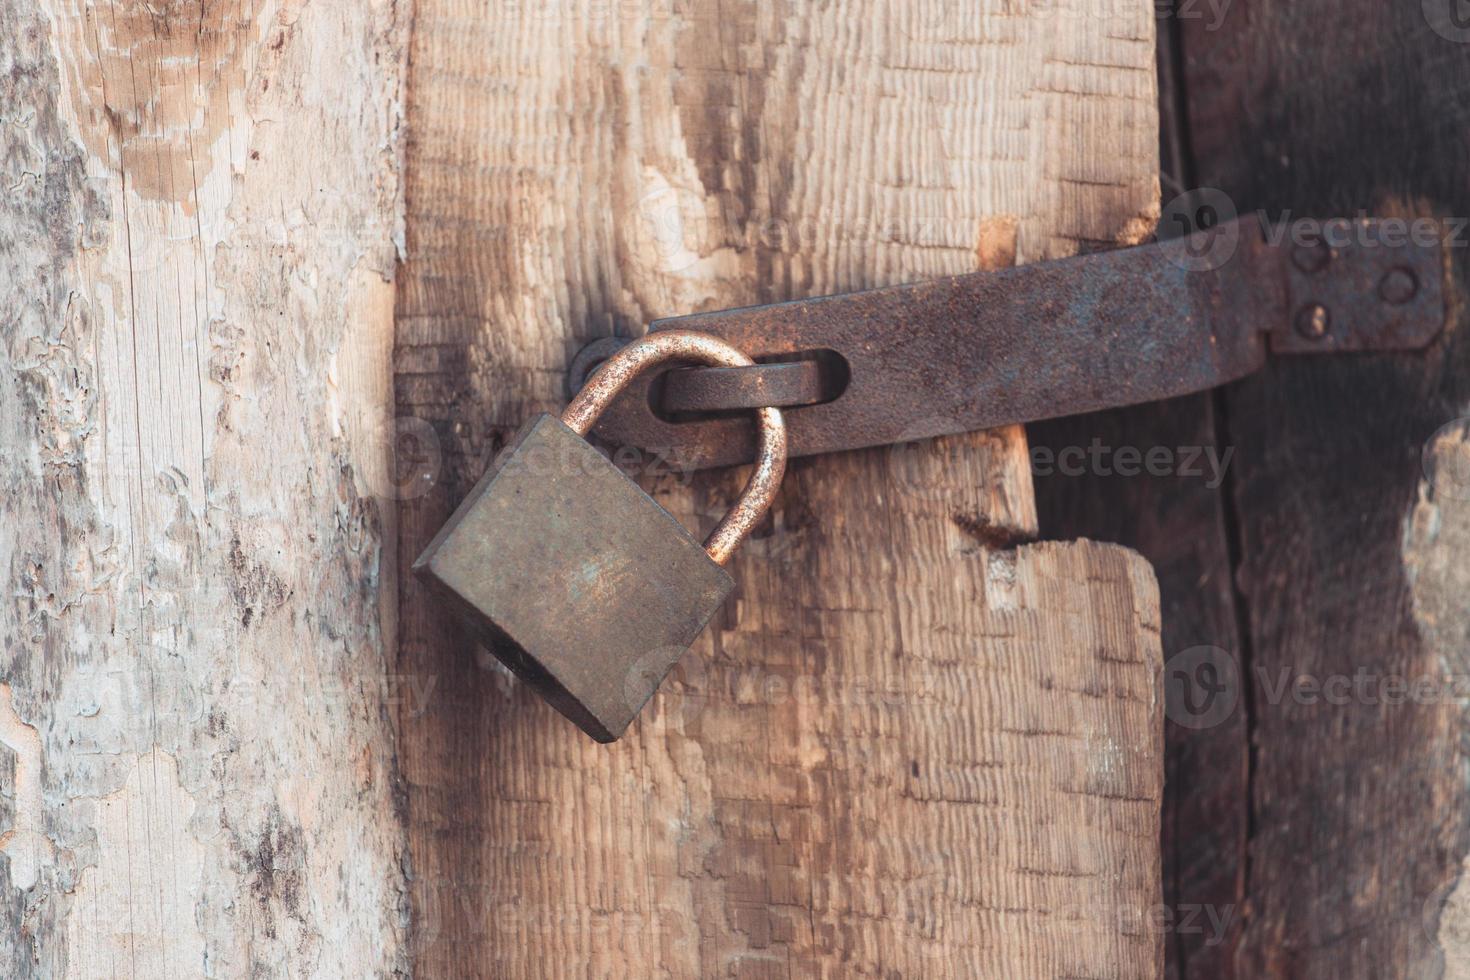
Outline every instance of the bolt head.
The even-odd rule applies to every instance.
[[[1292,253],[1292,261],[1296,268],[1303,273],[1310,274],[1319,272],[1327,266],[1332,257],[1331,250],[1324,242],[1316,241],[1308,244],[1304,243],[1294,246]]]
[[[1379,287],[1380,298],[1392,305],[1403,305],[1411,301],[1418,292],[1418,279],[1411,270],[1402,267],[1392,269],[1384,275]]]
[[[1320,340],[1326,337],[1330,331],[1331,321],[1330,314],[1326,307],[1319,303],[1305,306],[1298,312],[1295,322],[1297,332],[1303,337],[1310,340]]]

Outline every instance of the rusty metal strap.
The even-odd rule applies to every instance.
[[[670,413],[726,410],[766,405],[788,407],[791,455],[799,456],[888,444],[1163,399],[1220,385],[1259,370],[1269,350],[1277,354],[1410,350],[1428,345],[1445,323],[1441,244],[1395,238],[1372,219],[1272,227],[1248,217],[1183,239],[1064,260],[831,297],[661,320],[651,330],[688,329],[714,334],[759,360],[784,362],[724,371],[690,370],[642,381],[617,402],[594,432],[602,441],[663,454],[680,467],[699,468],[745,463],[755,457],[755,426],[748,417],[683,417]]]
[[[669,414],[737,412],[766,407],[785,408],[808,406],[828,401],[840,394],[845,382],[816,359],[758,364],[736,368],[688,368],[668,371],[650,393],[662,411]],[[602,338],[585,346],[578,354],[568,372],[568,394],[574,396],[579,392],[592,372],[606,360],[631,342],[624,338]]]
[[[752,367],[678,370],[668,373],[660,402],[665,412],[688,413],[738,411],[764,407],[789,408],[818,404],[827,399],[828,386],[819,362],[812,360],[757,365]]]

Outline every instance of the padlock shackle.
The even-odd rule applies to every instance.
[[[621,349],[599,367],[563,413],[562,422],[585,439],[606,408],[640,375],[660,365],[678,362],[693,362],[716,367],[747,367],[755,363],[748,355],[717,337],[692,331],[670,330],[651,333]],[[786,424],[779,408],[756,409],[761,431],[755,471],[740,498],[704,543],[711,560],[724,567],[770,508],[784,475],[788,453]]]

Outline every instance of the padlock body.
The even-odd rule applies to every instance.
[[[477,629],[482,640],[516,674],[592,737],[606,743],[619,737],[734,588],[732,578],[677,521],[605,457],[554,416],[540,415],[527,423],[417,561],[413,569],[453,603]]]

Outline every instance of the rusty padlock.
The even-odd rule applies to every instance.
[[[616,741],[728,596],[735,582],[723,567],[767,511],[784,475],[787,452],[786,425],[778,408],[759,408],[760,453],[749,486],[703,545],[584,438],[605,409],[639,374],[670,362],[690,362],[722,367],[744,367],[754,363],[744,352],[712,336],[687,330],[654,333],[622,349],[601,366],[559,419],[546,413],[529,420],[415,563],[413,570],[466,615],[488,647],[519,677],[596,741]]]

